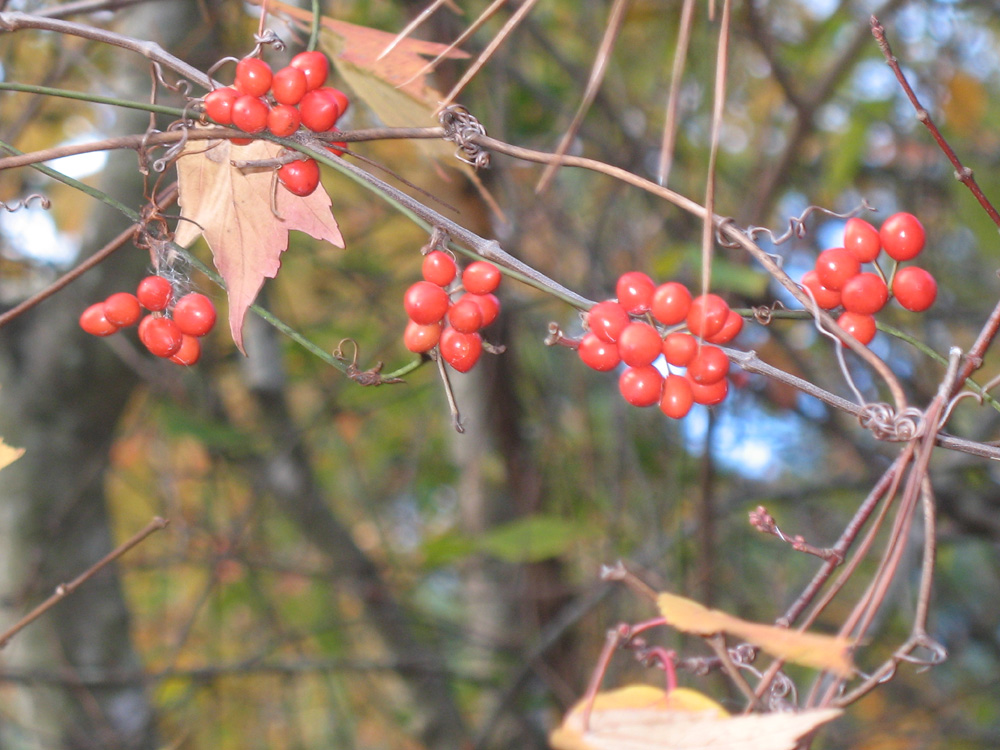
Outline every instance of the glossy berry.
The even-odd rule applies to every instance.
[[[937,289],[937,283],[933,276],[926,270],[915,266],[909,266],[898,269],[893,280],[893,293],[898,302],[906,309],[915,312],[921,312],[931,307],[936,299]]]
[[[606,342],[611,343],[616,343],[621,332],[631,321],[625,309],[617,302],[610,299],[596,304],[587,313],[587,323],[590,331]]]
[[[195,364],[199,361],[201,354],[201,345],[198,337],[186,334],[182,334],[182,341],[180,346],[174,354],[169,357],[170,361],[183,366],[190,366]]]
[[[232,108],[234,103],[242,94],[234,88],[230,87],[214,89],[204,97],[205,114],[219,125],[232,125]]]
[[[327,150],[337,156],[343,156],[348,146],[347,141],[332,141],[326,146]],[[329,129],[329,132],[334,133],[340,132],[336,126]]]
[[[729,372],[729,361],[723,351],[714,346],[704,345],[687,367],[687,377],[696,384],[709,385],[722,380]]]
[[[278,169],[278,181],[290,192],[297,196],[304,197],[313,193],[319,184],[320,178],[320,171],[318,163],[313,159],[306,159],[293,161],[283,165]]]
[[[165,317],[146,316],[140,325],[139,330],[139,338],[149,351],[156,356],[167,359],[177,353],[183,342],[183,333],[172,319]]]
[[[648,407],[659,403],[664,379],[658,370],[651,365],[636,367],[630,367],[624,370],[619,378],[619,388],[622,395],[628,403],[638,407]]]
[[[105,315],[104,302],[93,304],[86,308],[81,315],[79,319],[79,324],[82,330],[92,335],[104,337],[111,335],[118,331],[119,327],[109,321]]]
[[[838,325],[853,336],[861,343],[867,345],[874,337],[877,331],[876,323],[873,316],[855,313],[846,310],[838,319]]]
[[[840,291],[848,280],[860,273],[861,263],[852,253],[843,248],[830,248],[821,252],[817,257],[815,264],[815,270],[820,284],[830,290]]]
[[[849,280],[841,291],[842,304],[847,311],[865,315],[871,315],[882,309],[888,300],[888,290],[886,284],[877,274],[865,272],[857,275]]]
[[[686,319],[688,328],[691,333],[702,338],[707,338],[715,335],[722,330],[727,320],[729,312],[728,304],[720,296],[713,294],[704,294],[693,299]]]
[[[684,376],[672,374],[665,377],[661,398],[659,404],[660,410],[667,416],[674,419],[681,419],[689,413],[694,402],[691,382]]]
[[[496,290],[501,280],[501,273],[495,265],[486,261],[475,261],[465,268],[462,274],[462,285],[467,292],[475,294],[489,294]]]
[[[479,306],[482,316],[482,327],[486,327],[493,323],[499,315],[500,309],[500,304],[498,299],[494,294],[479,295],[466,293],[462,298],[464,300],[470,300]]]
[[[300,70],[306,75],[307,90],[313,90],[323,86],[327,79],[329,71],[329,61],[323,53],[318,51],[307,51],[295,55],[289,65]]]
[[[841,295],[840,291],[829,289],[822,285],[819,280],[816,270],[810,270],[803,275],[801,282],[801,286],[811,292],[811,296],[819,307],[826,310],[831,310],[841,305]]]
[[[292,66],[288,66],[281,69],[274,74],[271,83],[271,93],[277,103],[294,106],[298,104],[307,91],[307,81],[305,73],[300,69]]]
[[[234,85],[237,90],[244,94],[255,98],[264,96],[270,90],[273,75],[270,66],[260,58],[246,57],[237,63]]]
[[[477,363],[482,351],[482,340],[478,333],[463,333],[448,327],[442,331],[439,342],[439,350],[442,357],[451,367],[460,372],[467,372]]]
[[[119,327],[126,327],[136,324],[141,316],[142,310],[139,301],[135,295],[125,292],[111,294],[104,302],[104,314],[108,321]]]
[[[178,300],[172,311],[173,320],[182,333],[193,336],[200,337],[208,334],[214,326],[217,318],[215,307],[211,300],[203,294],[194,292],[185,295]]]
[[[424,256],[421,267],[422,275],[425,280],[443,287],[448,286],[455,278],[457,274],[457,268],[454,259],[446,253],[441,251],[433,251]]]
[[[705,385],[697,383],[689,379],[689,383],[692,391],[692,395],[694,403],[709,406],[716,405],[724,401],[728,393],[728,389],[729,381],[725,378],[714,383]]]
[[[925,243],[925,231],[921,223],[914,215],[907,213],[898,213],[889,217],[883,224],[879,231],[882,247],[891,258],[898,261],[905,261],[913,259],[922,251]]]
[[[700,346],[698,340],[688,333],[674,332],[665,337],[662,350],[666,361],[671,365],[678,367],[687,367],[696,356]]]
[[[138,285],[136,295],[141,305],[151,311],[161,311],[167,308],[173,296],[172,284],[164,277],[152,275],[144,278]]]
[[[619,354],[623,362],[633,367],[651,364],[662,352],[663,342],[657,330],[650,324],[643,322],[631,322],[620,333],[617,343]]]
[[[331,130],[340,116],[340,108],[335,98],[331,97],[321,89],[306,92],[299,104],[303,125],[310,130],[319,133]]]
[[[862,263],[873,262],[877,257],[881,249],[881,240],[878,231],[868,222],[854,216],[846,222],[844,234],[844,247]]]
[[[466,299],[464,296],[451,306],[447,314],[448,323],[456,330],[463,333],[473,333],[479,330],[483,324],[483,318],[481,308],[472,300]]]
[[[733,340],[742,330],[744,323],[742,316],[730,309],[725,323],[722,329],[717,333],[704,339],[709,343],[714,344],[726,344]]]
[[[323,87],[328,96],[334,99],[338,103],[341,118],[346,113],[350,105],[349,97],[342,91],[333,87]]]
[[[404,344],[410,352],[421,353],[429,351],[438,344],[442,329],[442,323],[437,323],[426,325],[418,324],[411,320],[407,323],[403,337]]]
[[[650,310],[655,319],[666,326],[675,325],[684,321],[687,316],[691,302],[691,295],[687,287],[678,282],[667,282],[655,288],[651,303]]]
[[[262,99],[248,95],[244,95],[235,100],[232,109],[232,123],[235,127],[248,133],[255,133],[263,131],[267,127],[268,111],[268,106]]]
[[[418,281],[409,287],[404,296],[404,309],[411,320],[421,325],[428,325],[437,323],[443,319],[450,305],[448,294],[439,286],[427,281]]]
[[[578,349],[578,355],[585,365],[595,370],[604,372],[613,370],[618,366],[621,360],[617,346],[602,340],[592,333],[586,333],[581,340]]]
[[[619,303],[629,314],[640,315],[650,310],[656,286],[652,279],[646,274],[635,270],[621,275],[616,284],[616,295]]]
[[[266,121],[267,131],[278,137],[286,137],[292,135],[298,130],[301,123],[301,116],[298,109],[294,106],[287,104],[279,104],[269,109]]]

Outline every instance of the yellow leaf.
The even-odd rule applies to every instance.
[[[24,454],[24,448],[14,448],[4,443],[2,439],[0,439],[0,470],[7,466]]]

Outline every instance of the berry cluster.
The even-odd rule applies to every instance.
[[[457,267],[453,258],[445,252],[436,250],[425,255],[422,265],[423,280],[410,285],[404,296],[404,307],[410,319],[404,333],[404,345],[411,351],[417,353],[429,352],[437,345],[440,356],[458,372],[467,372],[474,366],[482,353],[483,343],[479,330],[491,324],[498,316],[500,309],[499,299],[493,294],[500,282],[501,275],[497,266],[485,261],[475,261],[465,268],[461,276],[461,287],[464,291],[453,301],[447,289],[457,277]]]
[[[121,292],[110,295],[106,300],[89,306],[80,316],[79,323],[84,331],[96,336],[110,336],[122,328],[138,324],[139,339],[151,353],[181,365],[194,365],[200,357],[201,348],[199,339],[209,333],[216,321],[216,311],[211,299],[199,293],[189,293],[183,296],[169,309],[173,296],[173,288],[169,280],[160,276],[148,276],[139,283],[136,294]],[[152,313],[142,318],[142,308]]]
[[[876,325],[874,315],[884,307],[890,296],[890,288],[876,260],[882,250],[896,263],[912,260],[922,251],[925,241],[925,231],[919,220],[910,213],[898,213],[886,219],[879,231],[863,219],[851,218],[846,223],[843,247],[825,249],[817,257],[815,267],[803,276],[800,284],[809,290],[819,307],[827,310],[844,309],[837,323],[864,345],[875,337]],[[921,312],[929,308],[935,301],[938,287],[933,276],[921,267],[911,266],[895,267],[891,279],[891,295],[907,310]],[[876,272],[861,271],[864,263],[874,263]]]
[[[685,285],[674,281],[658,285],[645,273],[633,271],[622,275],[616,284],[617,299],[600,302],[589,310],[585,319],[590,332],[583,336],[577,350],[582,361],[594,370],[611,371],[622,363],[626,365],[619,378],[619,388],[626,401],[640,407],[658,405],[666,416],[677,419],[686,416],[694,403],[708,405],[721,404],[728,392],[729,361],[724,352],[715,345],[729,342],[742,330],[743,320],[722,298],[712,293],[693,297]],[[654,363],[662,355],[670,367],[686,368],[684,374],[669,373],[665,377]],[[665,336],[650,320],[636,320],[631,316],[647,316],[670,329]]]
[[[329,61],[322,52],[308,51],[294,56],[289,65],[273,73],[268,63],[256,57],[245,57],[237,63],[234,85],[213,90],[203,98],[205,114],[218,124],[234,126],[248,133],[267,131],[276,136],[285,137],[292,135],[302,126],[315,133],[337,132],[336,123],[349,107],[349,100],[346,94],[338,89],[325,86],[329,72]],[[278,171],[278,179],[286,189],[298,196],[306,196],[312,193],[319,183],[319,167],[314,159],[306,159],[285,164]],[[347,143],[337,141],[328,148],[340,157]],[[233,139],[234,143],[245,145],[250,139]]]

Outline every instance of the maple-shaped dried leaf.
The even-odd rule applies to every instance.
[[[649,685],[630,685],[619,689],[598,693],[592,703],[584,699],[574,706],[550,737],[550,743],[555,750],[794,750],[800,738],[841,714],[840,709],[820,709],[792,712],[730,716],[714,701],[693,690],[678,688],[669,693]]]
[[[265,141],[255,141],[245,146],[234,146],[227,140],[189,142],[178,161],[178,198],[182,220],[178,224],[175,241],[186,248],[202,233],[212,253],[215,265],[225,281],[229,303],[229,325],[235,343],[243,352],[242,325],[247,311],[261,289],[265,278],[274,278],[280,268],[281,254],[288,248],[288,231],[296,230],[343,248],[344,242],[337,223],[330,210],[331,200],[321,185],[308,197],[299,197],[278,186],[275,195],[276,213],[272,211],[273,169],[242,171],[232,166],[231,160],[250,161],[273,159],[282,151],[282,146]]]
[[[753,644],[774,656],[789,662],[829,671],[841,677],[849,677],[854,669],[849,653],[853,643],[850,639],[800,631],[747,621],[718,610],[710,609],[691,599],[668,593],[658,593],[657,606],[667,624],[683,632],[704,636],[720,633],[729,633]]]

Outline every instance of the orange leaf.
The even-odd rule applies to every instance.
[[[177,162],[179,198],[182,220],[178,224],[175,240],[181,246],[189,246],[202,232],[212,252],[215,265],[225,281],[229,300],[229,323],[234,342],[243,352],[242,327],[247,310],[258,294],[265,278],[274,278],[279,270],[281,255],[288,247],[288,231],[297,230],[340,247],[345,246],[337,222],[330,211],[331,201],[321,184],[309,197],[299,197],[278,186],[275,197],[277,216],[272,210],[273,169],[241,171],[231,165],[230,160],[263,160],[275,158],[282,150],[282,146],[264,141],[255,141],[245,146],[233,146],[228,140],[190,142]]]
[[[667,624],[683,632],[704,636],[720,633],[728,633],[750,642],[767,652],[783,660],[819,669],[830,671],[841,677],[848,677],[855,671],[848,653],[854,642],[845,638],[804,632],[746,621],[718,610],[710,609],[690,599],[668,593],[660,593],[657,597],[657,605]]]

